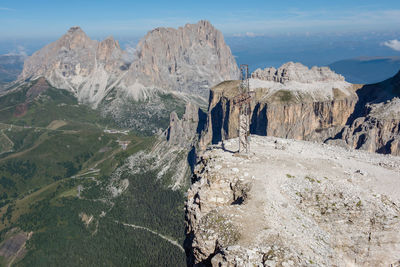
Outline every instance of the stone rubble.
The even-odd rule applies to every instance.
[[[251,152],[248,157],[231,153],[237,149],[237,139],[228,140],[217,146],[211,147],[200,156],[192,178],[192,185],[188,191],[186,207],[186,250],[190,266],[391,266],[398,266],[400,246],[400,158],[387,155],[380,155],[363,151],[342,148],[329,145],[269,137],[251,136]]]

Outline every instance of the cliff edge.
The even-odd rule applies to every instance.
[[[379,155],[322,144],[268,137],[251,136],[251,155],[247,158],[231,152],[237,149],[237,139],[225,141],[224,146],[210,147],[201,157],[195,168],[186,206],[186,229],[187,233],[186,248],[190,266],[391,266],[399,266],[400,232],[400,158],[388,155]]]

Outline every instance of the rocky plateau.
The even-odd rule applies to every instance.
[[[251,152],[249,156],[241,156],[233,152],[237,150],[237,139],[232,139],[211,147],[200,156],[192,177],[192,185],[188,192],[186,207],[186,229],[187,233],[186,248],[189,266],[400,266],[400,190],[400,159],[394,156],[373,154],[369,152],[338,147],[325,144],[269,137],[251,136]]]
[[[400,107],[396,97],[400,96],[399,74],[389,80],[373,85],[356,85],[347,83],[341,75],[336,74],[327,67],[314,67],[310,69],[298,63],[289,62],[277,69],[269,68],[253,72],[250,82],[250,90],[254,93],[250,104],[251,118],[250,133],[260,135],[330,143],[342,146],[348,146],[381,153],[399,155],[399,128],[398,111]],[[239,94],[239,81],[225,81],[211,89],[206,130],[201,137],[201,147],[205,148],[210,143],[215,144],[223,140],[237,137],[239,107],[233,104],[235,96]]]

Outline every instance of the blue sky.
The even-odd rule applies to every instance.
[[[240,1],[232,0],[192,0],[180,1],[176,0],[162,1],[143,0],[137,1],[109,0],[89,0],[85,1],[67,0],[0,0],[0,54],[30,54],[63,35],[72,26],[81,26],[90,37],[99,40],[111,35],[119,40],[122,48],[134,48],[138,40],[154,27],[178,27],[188,23],[195,23],[202,19],[207,19],[225,35],[225,39],[239,63],[249,63],[253,68],[265,66],[278,66],[288,61],[299,61],[309,66],[318,65],[326,65],[341,59],[365,56],[400,56],[400,0],[287,0],[283,1],[255,0]]]
[[[69,27],[79,25],[92,37],[104,37],[109,35],[120,36],[141,36],[151,29],[158,26],[169,26],[176,27],[189,22],[196,22],[201,19],[206,19],[210,21],[227,36],[234,35],[257,35],[335,33],[344,33],[366,31],[394,31],[399,30],[400,22],[400,0],[316,0],[256,1],[194,0],[179,1],[175,0],[165,1],[146,1],[90,0],[92,1],[58,0],[49,1],[41,0],[0,0],[0,39],[16,38],[55,38],[66,32]]]

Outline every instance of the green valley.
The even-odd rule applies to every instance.
[[[185,266],[185,255],[180,247],[184,239],[183,214],[184,189],[170,190],[172,172],[165,173],[160,180],[158,168],[149,169],[142,166],[153,165],[151,157],[141,157],[134,162],[132,158],[138,153],[148,154],[159,140],[146,129],[121,128],[121,122],[85,105],[80,104],[70,92],[53,88],[42,79],[19,85],[0,98],[0,253],[4,250],[0,265],[12,264],[16,266],[86,266],[90,265],[103,266]],[[181,109],[177,111],[183,113],[183,105],[170,94],[161,97],[168,107]],[[12,251],[12,246],[16,244],[19,234],[27,243],[17,251]],[[152,119],[166,121],[170,113],[164,112],[165,116]],[[123,224],[137,225],[153,231],[129,227]],[[177,242],[177,246],[162,238],[158,234]],[[134,171],[125,167],[130,164],[138,168]],[[126,149],[120,144],[128,144]],[[160,124],[165,128],[166,122]]]

